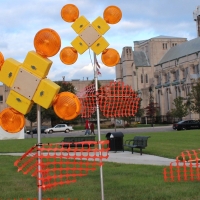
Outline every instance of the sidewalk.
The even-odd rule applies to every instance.
[[[110,151],[108,159],[105,159],[104,162],[112,162],[130,164],[135,164],[152,165],[169,166],[171,162],[175,161],[175,159],[170,159],[162,157],[151,155],[144,154],[140,155],[140,153],[135,153],[134,151],[133,155],[130,151],[119,151],[115,153],[115,152]],[[0,153],[0,157],[2,155],[17,156],[21,156],[24,154],[22,153]]]

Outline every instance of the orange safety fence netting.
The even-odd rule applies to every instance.
[[[179,181],[191,181],[200,180],[200,149],[196,150],[190,150],[182,152],[180,156],[178,156],[174,162],[171,162],[169,167],[164,168],[163,173],[165,182],[166,181],[172,181],[170,182]]]
[[[78,93],[77,95],[81,103],[81,117],[84,118],[90,118],[92,114],[96,111],[96,99],[95,84],[90,84],[92,85],[87,86],[84,90]]]
[[[134,116],[138,110],[140,98],[139,99],[138,95],[130,86],[126,85],[125,86],[123,82],[110,82],[110,83],[106,85],[99,88],[97,93],[96,91],[95,93],[95,85],[93,84],[90,85],[85,88],[85,90],[77,94],[77,95],[80,100],[82,106],[81,113],[81,117],[86,118],[91,118],[92,114],[96,111],[96,101],[98,101],[98,103],[100,110],[105,117],[125,117]]]
[[[38,187],[40,187],[44,190],[60,185],[73,183],[76,182],[76,178],[79,177],[86,176],[89,171],[94,171],[97,167],[102,165],[102,159],[107,159],[108,155],[109,147],[108,148],[109,140],[97,142],[98,141],[89,141],[77,142],[71,143],[67,142],[37,145],[28,150],[21,158],[14,162],[14,166],[18,166],[18,172],[21,171],[25,174],[31,174],[31,176],[36,176],[37,178]],[[40,176],[37,175],[40,174]]]

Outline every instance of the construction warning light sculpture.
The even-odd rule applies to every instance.
[[[111,82],[107,85],[103,86],[99,89],[97,94],[98,96],[99,106],[103,116],[108,117],[125,117],[134,116],[138,109],[140,99],[135,92],[130,86],[126,85],[125,86],[123,82]],[[90,118],[91,116],[95,111],[96,102],[96,98],[95,87],[93,83],[85,88],[85,90],[76,95],[78,96],[81,102],[82,107],[81,112],[81,116],[84,118]]]
[[[19,172],[20,170],[24,174],[29,174],[37,178],[38,187],[44,190],[50,189],[53,187],[65,184],[75,183],[78,177],[82,177],[87,175],[89,171],[94,171],[99,166],[104,164],[98,160],[108,159],[108,146],[109,140],[105,141],[101,141],[100,143],[103,147],[100,151],[98,147],[99,142],[93,141],[89,141],[69,143],[66,142],[53,144],[41,144],[41,147],[39,149],[41,153],[38,157],[38,146],[35,146],[30,149],[19,159],[13,164],[17,167]],[[39,164],[41,169],[41,177],[38,177],[38,159],[42,160]],[[38,183],[42,183],[41,185]]]
[[[53,105],[55,111],[58,116],[63,119],[68,120],[72,119],[79,115],[80,111],[80,102],[77,97],[73,94],[66,92],[59,94],[60,86],[50,80],[46,78],[53,62],[47,58],[53,56],[59,52],[61,45],[61,41],[59,36],[55,30],[47,28],[39,31],[35,36],[34,40],[34,44],[36,51],[29,51],[23,63],[21,63],[11,58],[9,58],[4,61],[3,55],[0,53],[0,81],[2,82],[11,89],[6,102],[11,108],[7,108],[0,113],[0,124],[5,131],[13,133],[20,131],[24,126],[25,121],[24,116],[26,114],[30,111],[34,103],[35,103],[47,109]]]
[[[181,155],[176,158],[176,161],[170,163],[170,166],[163,169],[164,180],[167,182],[184,181],[200,181],[200,149],[197,150],[190,150],[182,152]]]
[[[110,45],[103,36],[110,28],[108,24],[116,24],[121,20],[122,16],[122,12],[118,7],[114,6],[110,6],[105,9],[103,14],[103,18],[99,16],[91,23],[83,16],[79,16],[79,10],[75,5],[71,4],[67,4],[62,8],[61,13],[63,20],[70,23],[73,22],[71,26],[78,35],[71,43],[72,47],[66,47],[61,50],[60,54],[60,58],[62,62],[68,65],[75,63],[78,57],[78,53],[83,54],[87,49],[91,48],[96,55],[102,53],[101,58],[103,63],[107,66],[111,67],[116,65],[119,61],[120,57],[117,51],[111,48],[106,48]]]

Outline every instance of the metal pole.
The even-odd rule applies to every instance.
[[[95,83],[96,99],[96,103],[97,119],[97,124],[98,138],[99,143],[101,140],[100,129],[100,124],[99,109],[98,94],[97,96],[98,92],[98,77],[97,70],[96,59],[96,55],[94,52],[94,73]],[[101,190],[101,196],[102,200],[104,200],[104,192],[103,177],[103,168],[101,164],[100,166],[100,174]],[[100,143],[99,144],[99,155],[101,159],[101,153],[102,155],[101,148],[102,148]],[[99,162],[102,162],[100,158]]]
[[[39,188],[38,189],[38,200],[42,200],[42,191],[41,184],[42,186],[41,177],[41,158],[40,160],[41,153],[40,149],[41,141],[41,108],[37,103],[37,127],[38,141],[37,146],[38,144],[38,149],[37,153],[38,157],[37,162],[38,160],[38,180],[39,178],[38,184]]]

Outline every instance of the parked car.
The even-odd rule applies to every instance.
[[[31,132],[31,130],[27,130],[26,133],[29,134],[32,132],[33,134],[37,134],[37,127],[35,128],[33,128]],[[41,133],[46,133],[44,131],[49,127],[47,126],[41,126]]]
[[[68,124],[57,124],[57,125],[51,128],[46,129],[44,132],[47,133],[60,132],[64,132],[69,133],[67,132],[73,131],[73,127],[71,126],[66,125]]]
[[[183,130],[196,129],[200,129],[200,121],[198,120],[186,120],[182,121],[177,122],[179,123],[174,123],[172,127],[173,129],[178,130]]]

